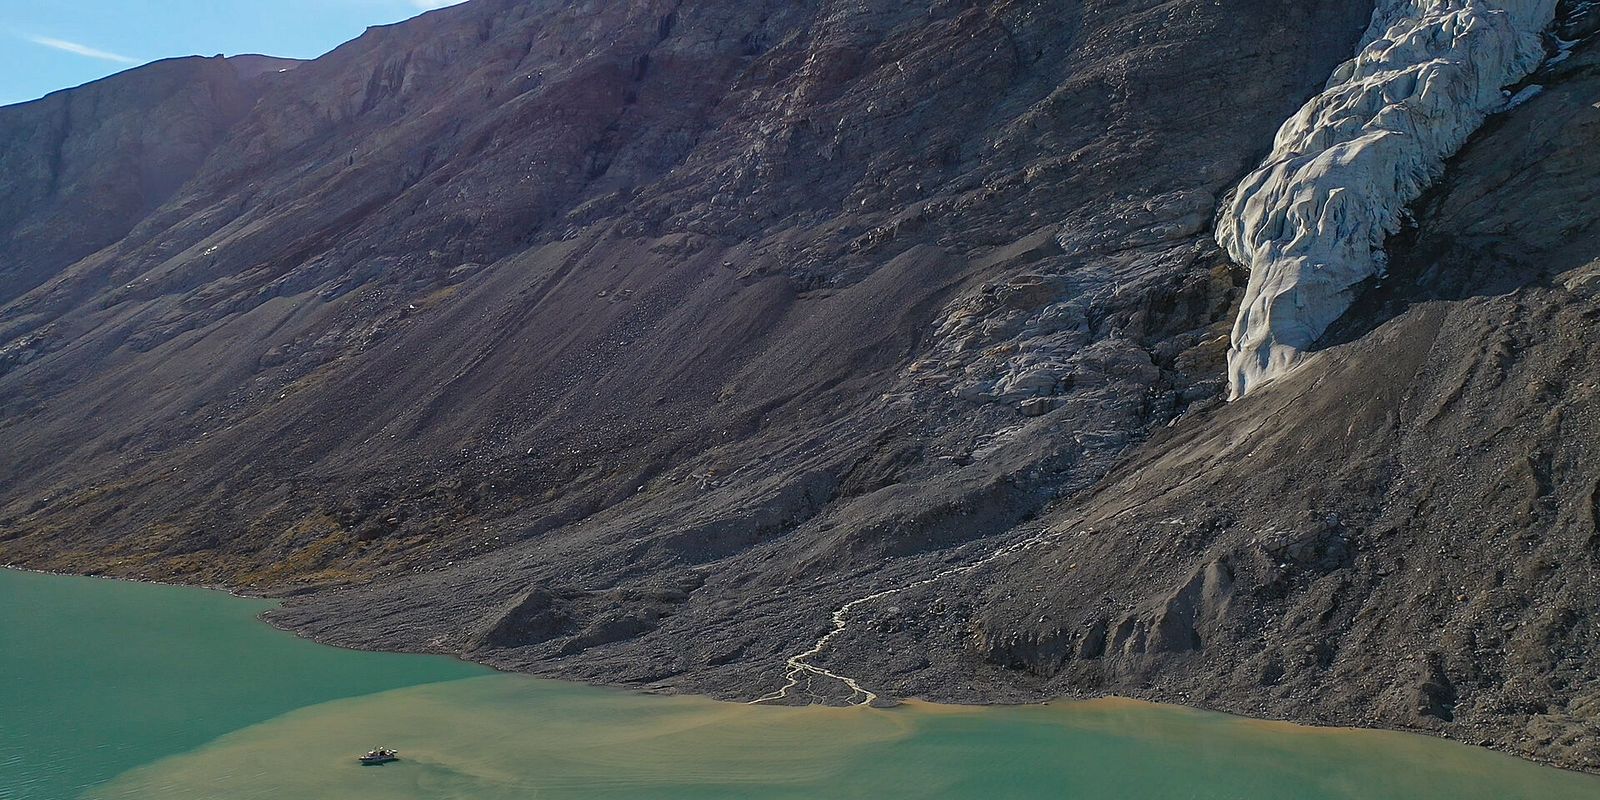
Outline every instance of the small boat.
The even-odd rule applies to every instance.
[[[384,748],[376,748],[358,757],[359,760],[362,765],[379,765],[400,760],[396,750]]]

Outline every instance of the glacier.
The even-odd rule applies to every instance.
[[[1408,205],[1441,175],[1446,161],[1489,116],[1508,105],[1507,87],[1531,74],[1545,58],[1542,33],[1554,22],[1557,0],[1380,0],[1356,56],[1336,69],[1323,90],[1280,126],[1269,155],[1222,202],[1216,225],[1216,242],[1250,273],[1245,295],[1232,330],[1228,360],[1230,399],[1236,399],[1297,366],[1304,352],[1351,304],[1356,284],[1385,272],[1384,238],[1398,231]]]

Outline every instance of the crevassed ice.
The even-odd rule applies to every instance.
[[[1357,56],[1336,69],[1323,92],[1310,100],[1278,130],[1270,156],[1226,200],[1217,220],[1216,239],[1234,260],[1251,270],[1244,301],[1233,328],[1228,363],[1231,400],[1293,368],[1300,356],[1350,304],[1354,285],[1384,271],[1383,239],[1398,230],[1404,208],[1441,174],[1444,162],[1489,115],[1507,104],[1503,88],[1529,75],[1545,57],[1540,34],[1553,22],[1556,0],[1380,0]]]

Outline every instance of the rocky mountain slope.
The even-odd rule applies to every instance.
[[[1417,225],[1391,241],[1391,266],[1292,374],[1225,405],[1227,341],[1248,275],[1214,244],[1213,223],[1226,194],[1270,152],[1274,132],[1357,49],[1372,3],[1211,0],[1043,2],[556,2],[476,0],[368,34],[292,71],[218,58],[166,61],[0,113],[0,495],[0,563],[214,584],[290,595],[274,621],[335,643],[455,652],[505,668],[741,698],[864,700],[860,691],[982,701],[1110,691],[1271,716],[1433,730],[1576,766],[1598,766],[1592,616],[1596,533],[1586,392],[1591,176],[1596,56],[1586,43],[1532,77],[1545,92],[1489,122],[1413,210]]]
[[[248,113],[266,85],[262,77],[299,64],[289,60],[247,56],[234,59],[177,59],[155,63],[127,73],[0,112],[0,174],[6,175],[0,194],[0,303],[15,300],[75,261],[118,241],[141,219],[166,202],[198,170],[228,130]]]

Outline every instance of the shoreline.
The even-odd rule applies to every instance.
[[[1268,716],[1247,713],[1157,691],[1134,694],[1092,692],[1039,695],[1029,700],[1030,692],[1002,690],[996,693],[1011,699],[950,701],[916,694],[898,695],[891,680],[878,688],[890,695],[883,704],[871,706],[876,710],[891,710],[900,705],[916,705],[954,710],[994,708],[1048,706],[1055,702],[1076,703],[1108,701],[1169,707],[1225,716],[1250,723],[1291,726],[1302,730],[1351,733],[1376,732],[1425,736],[1468,747],[1475,747],[1537,765],[1584,775],[1600,776],[1600,770],[1514,751],[1497,740],[1468,741],[1445,730],[1326,721],[1283,715]],[[211,585],[102,574],[94,575],[34,568],[13,564],[0,564],[0,569],[58,577],[101,579],[220,592],[239,599],[279,601],[277,605],[254,616],[258,623],[322,646],[357,652],[441,656],[485,669],[487,674],[523,675],[539,679],[563,681],[643,695],[693,696],[731,704],[745,704],[757,694],[719,689],[688,689],[672,683],[647,684],[599,681],[574,675],[567,669],[509,668],[456,651],[327,641],[297,626],[273,617],[271,612],[283,608],[287,599],[317,593],[315,587],[279,595],[223,585]]]

